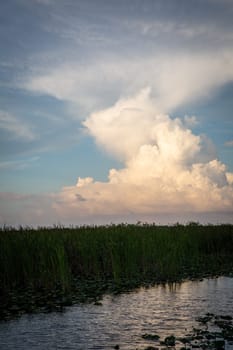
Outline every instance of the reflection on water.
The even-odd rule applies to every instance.
[[[182,336],[195,325],[195,318],[208,312],[216,314],[228,314],[233,316],[233,278],[222,277],[215,279],[206,279],[202,281],[190,281],[174,285],[159,285],[152,288],[138,290],[134,292],[117,296],[105,296],[102,302],[102,306],[92,305],[80,305],[67,308],[66,313],[58,313],[31,315],[24,315],[18,320],[0,323],[0,350],[17,349],[29,350],[38,349],[42,350],[53,349],[79,350],[92,349],[111,349],[117,344],[124,350],[143,348],[150,343],[140,337],[146,333],[159,334],[162,338],[171,334]]]

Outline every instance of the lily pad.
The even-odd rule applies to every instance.
[[[142,337],[143,339],[156,341],[161,337],[156,334],[146,334],[148,333],[142,335]]]

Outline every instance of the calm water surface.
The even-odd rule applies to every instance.
[[[65,349],[69,350],[102,349],[112,349],[117,344],[124,350],[142,349],[152,343],[141,338],[143,333],[159,334],[162,338],[172,334],[183,336],[196,325],[195,317],[203,315],[207,312],[218,314],[233,315],[233,278],[222,277],[214,279],[206,279],[202,281],[189,281],[176,285],[157,286],[147,289],[142,288],[133,292],[116,296],[105,296],[102,301],[102,306],[89,305],[73,306],[69,308],[63,313],[24,315],[20,319],[0,323],[0,350],[14,349],[31,350]]]

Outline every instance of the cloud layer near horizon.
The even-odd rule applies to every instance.
[[[91,114],[84,123],[89,132],[95,139],[98,145],[124,162],[124,168],[118,170],[114,169],[109,170],[108,182],[96,182],[92,177],[80,178],[75,186],[64,187],[52,206],[61,217],[68,219],[76,215],[82,217],[88,216],[109,215],[113,217],[118,215],[133,214],[143,215],[156,213],[232,211],[233,203],[233,191],[232,180],[233,174],[228,173],[225,166],[216,157],[213,145],[206,137],[194,135],[184,122],[179,118],[173,119],[167,115],[159,113],[156,107],[156,101],[150,96],[150,89],[144,89],[134,97],[127,99],[120,99],[113,107]]]

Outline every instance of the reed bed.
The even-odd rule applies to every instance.
[[[37,312],[62,311],[66,306],[82,302],[93,302],[98,303],[104,293],[120,293],[141,286],[169,282],[179,282],[187,278],[191,279],[217,275],[229,274],[233,275],[233,225],[203,226],[196,223],[191,223],[186,225],[162,226],[143,224],[133,225],[126,224],[105,226],[86,226],[71,228],[60,227],[40,228],[16,228],[4,227],[0,231],[0,319],[7,320],[25,313]]]
[[[66,228],[62,227],[42,228],[35,229],[29,228],[3,228],[0,232],[0,289],[1,293],[14,289],[31,287],[36,289],[41,288],[51,288],[58,283],[64,289],[69,289],[73,281],[93,279],[112,280],[119,283],[123,280],[135,280],[172,281],[203,274],[217,274],[232,271],[233,263],[233,225],[200,225],[193,222],[187,225],[161,226],[145,224],[131,225],[126,224],[105,226]]]

